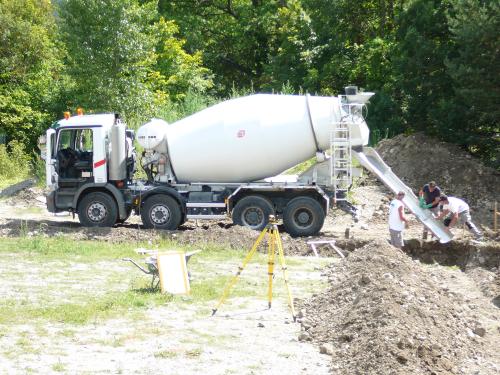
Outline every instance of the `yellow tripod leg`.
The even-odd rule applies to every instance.
[[[227,285],[224,290],[221,298],[219,302],[216,307],[212,311],[212,317],[216,313],[219,307],[221,306],[228,296],[232,288],[236,283],[243,270],[251,259],[268,230],[267,226],[261,233],[253,245],[251,249],[245,258],[242,264],[238,269],[238,270]]]
[[[278,250],[279,257],[283,273],[284,279],[285,284],[287,292],[289,305],[291,310],[294,322],[296,321],[296,315],[293,304],[293,300],[289,286],[288,282],[288,278],[287,267],[286,268],[284,253],[281,238],[277,229],[276,227],[276,231],[274,233],[276,239]]]
[[[270,228],[270,234],[268,238],[268,276],[269,280],[268,285],[268,307],[271,308],[272,300],[273,276],[274,278],[274,267],[276,247],[276,243],[274,235],[274,229]]]

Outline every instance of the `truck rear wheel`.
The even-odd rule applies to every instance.
[[[274,215],[274,209],[270,201],[262,196],[253,195],[242,198],[235,206],[232,212],[233,223],[237,225],[246,226],[255,230],[261,230],[265,228],[269,220],[269,215]]]
[[[321,229],[323,225],[325,217],[325,213],[319,202],[309,197],[297,197],[290,201],[285,208],[283,215],[283,221],[286,231],[292,236],[309,236],[317,234]]]
[[[173,230],[177,229],[180,224],[182,218],[180,205],[175,199],[170,196],[163,194],[158,194],[147,198],[142,207],[141,212],[141,217],[144,227],[148,229],[157,228],[155,229]]]
[[[86,227],[110,227],[115,224],[118,216],[118,210],[117,205],[113,198],[109,194],[102,192],[91,192],[83,197],[78,205],[78,216],[81,224]]]

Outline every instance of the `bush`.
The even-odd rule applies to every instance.
[[[13,140],[8,145],[0,144],[0,185],[4,186],[9,184],[18,182],[29,177],[31,170],[31,158],[25,151],[24,147],[20,142]]]

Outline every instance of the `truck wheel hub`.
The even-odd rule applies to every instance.
[[[87,211],[88,217],[91,221],[95,222],[99,222],[103,220],[106,216],[107,212],[106,208],[102,203],[96,202],[90,205]]]
[[[167,222],[170,216],[169,210],[164,206],[156,206],[152,208],[151,213],[151,217],[152,221],[156,224],[163,224]]]
[[[254,207],[251,207],[246,210],[243,215],[243,219],[245,224],[251,227],[256,227],[260,225],[262,221],[264,216],[262,210],[259,209]]]
[[[296,221],[299,225],[303,226],[307,226],[311,224],[312,220],[312,216],[308,211],[304,210],[299,210],[295,216],[296,217]]]

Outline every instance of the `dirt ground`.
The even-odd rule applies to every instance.
[[[175,368],[180,373],[207,373],[280,374],[284,371],[293,374],[494,374],[500,373],[500,247],[498,235],[485,225],[480,226],[487,236],[483,244],[473,244],[471,235],[461,227],[454,230],[455,240],[444,246],[433,240],[421,242],[422,226],[414,220],[406,233],[407,245],[402,253],[387,244],[387,207],[391,196],[385,188],[368,177],[354,191],[354,200],[360,209],[360,221],[355,223],[350,216],[333,209],[319,236],[312,238],[293,238],[282,232],[285,251],[288,256],[307,256],[312,265],[326,257],[331,265],[324,270],[318,265],[307,271],[291,275],[291,279],[313,277],[328,280],[328,289],[298,293],[299,324],[291,322],[286,304],[277,304],[270,310],[254,314],[261,307],[247,301],[241,309],[210,320],[191,309],[164,307],[152,309],[145,320],[132,327],[117,318],[106,323],[76,329],[78,334],[67,338],[55,334],[65,330],[64,324],[47,326],[50,333],[41,344],[52,349],[17,360],[1,360],[0,372],[12,373],[24,368],[23,361],[28,361],[35,373],[44,372],[43,364],[54,363],[61,357],[75,359],[64,368],[69,373],[156,373]],[[215,243],[234,249],[249,248],[255,240],[256,232],[233,225],[228,221],[214,222],[188,222],[175,232],[143,230],[137,218],[121,226],[106,229],[84,228],[71,216],[55,216],[46,212],[40,189],[28,189],[15,197],[0,201],[0,237],[38,236],[59,236],[117,243],[167,238],[183,244]],[[319,248],[320,259],[314,257],[307,241],[334,239],[347,257],[341,261],[333,249],[325,246]],[[36,336],[28,322],[0,337],[0,344],[4,345],[22,331],[27,338]],[[228,337],[215,345],[208,339],[200,341],[198,337],[224,331]],[[110,340],[125,340],[126,345],[109,345]],[[135,335],[143,330],[143,339],[126,339]],[[9,259],[3,259],[0,268],[8,267]]]
[[[421,133],[417,133],[409,136],[399,135],[393,138],[384,140],[378,145],[377,150],[384,160],[401,179],[417,193],[420,187],[433,179],[442,189],[445,194],[461,198],[470,204],[473,219],[482,224],[491,225],[493,216],[494,201],[500,201],[500,171],[484,166],[480,161],[455,145],[438,141]]]

